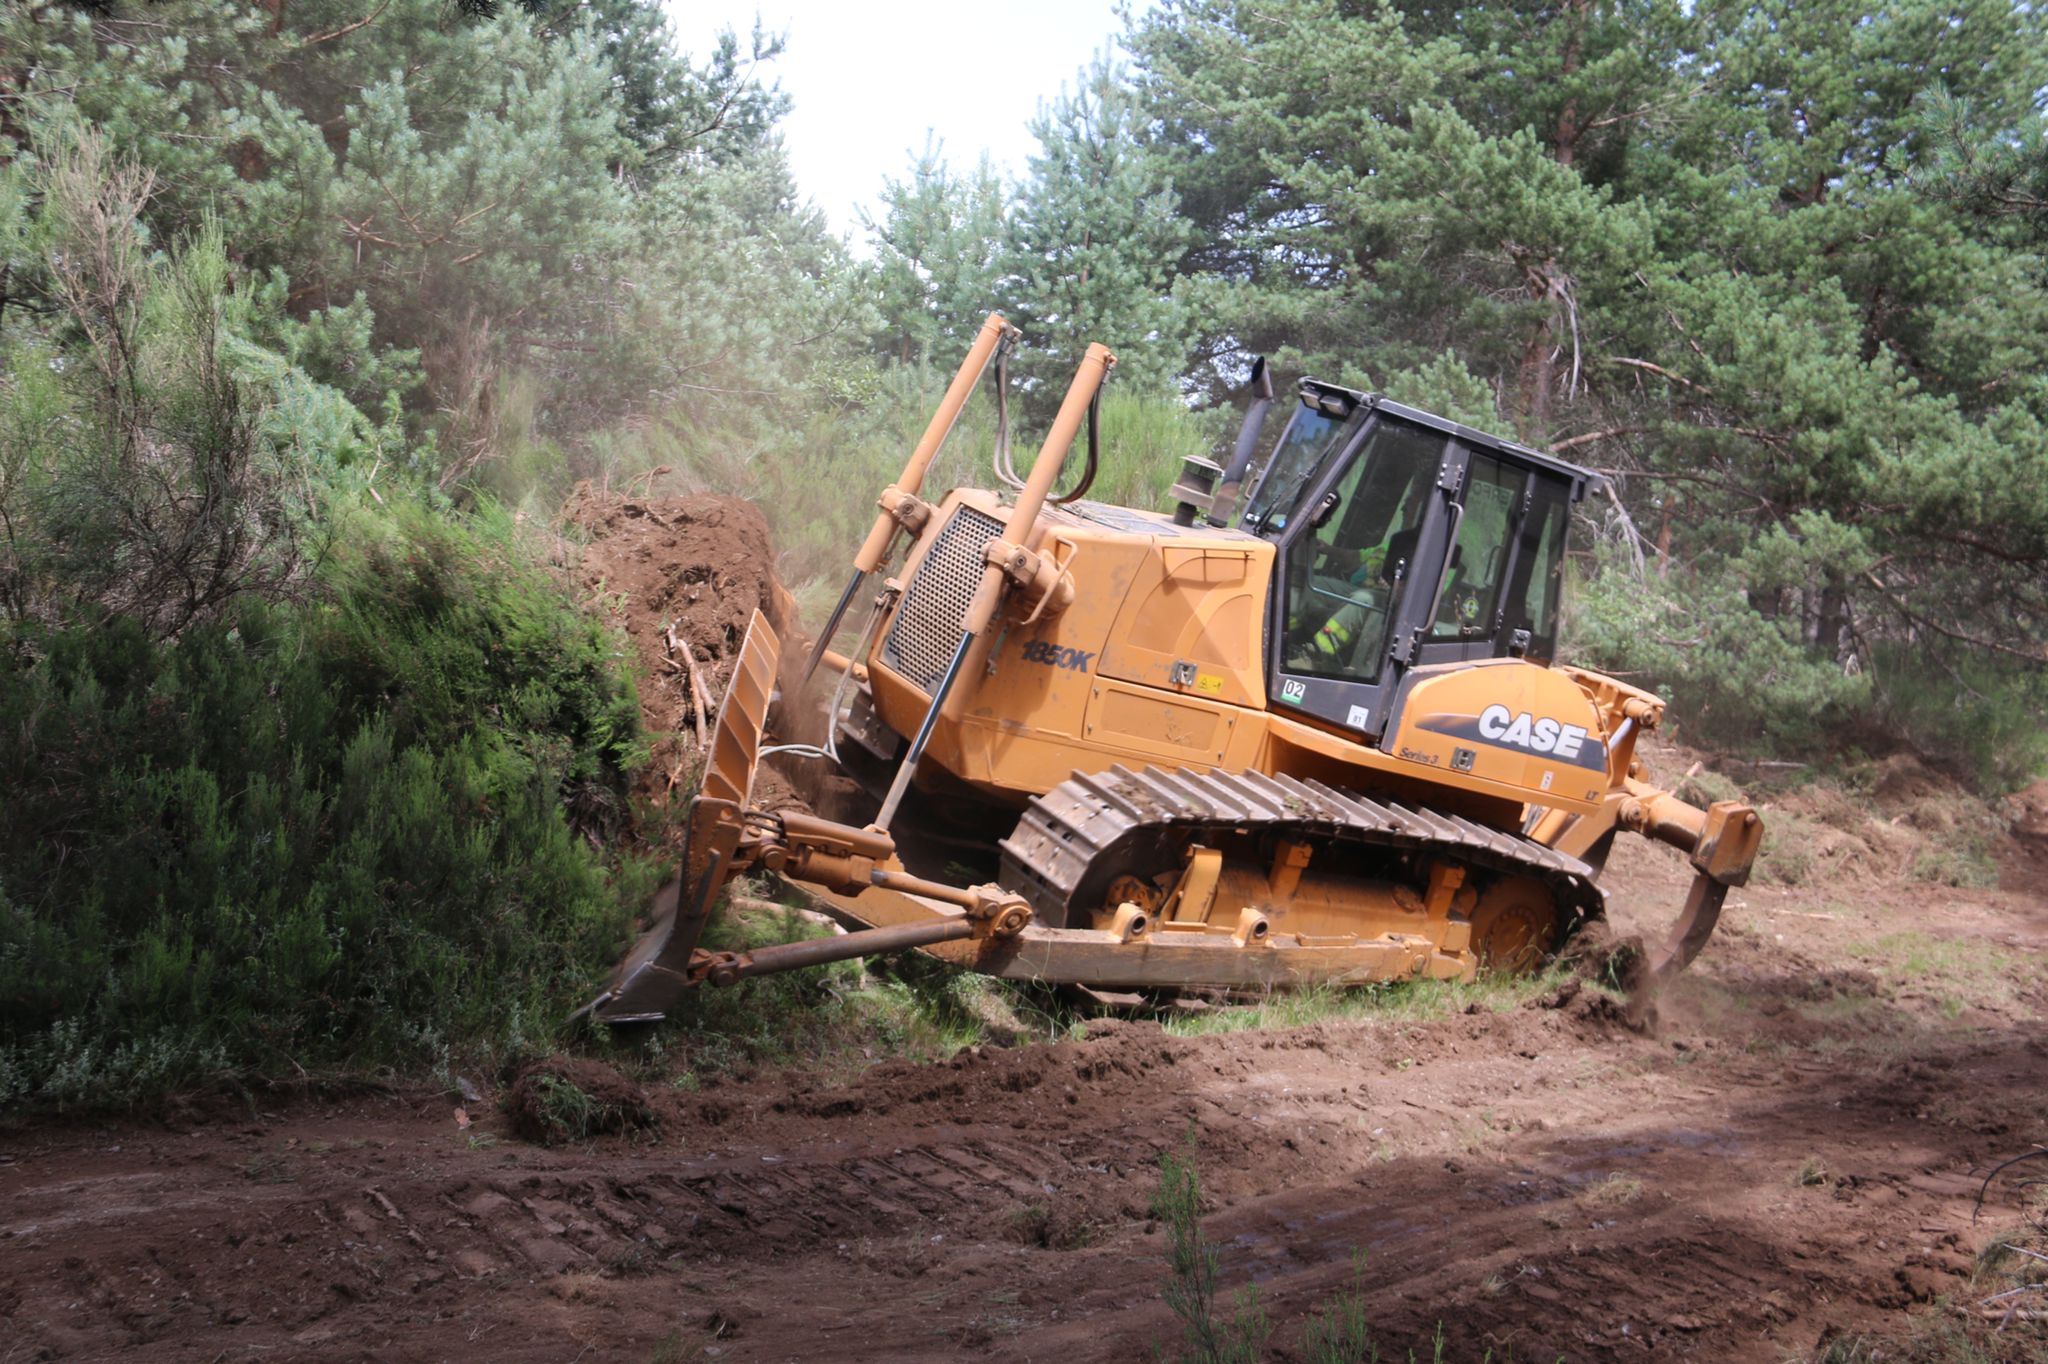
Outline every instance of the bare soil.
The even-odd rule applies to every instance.
[[[776,578],[768,523],[755,503],[720,495],[632,496],[584,483],[574,491],[563,511],[563,520],[587,538],[575,570],[591,604],[632,641],[641,666],[640,698],[645,728],[653,740],[654,758],[641,778],[639,795],[659,801],[676,789],[687,795],[696,782],[694,734],[699,709],[683,650],[694,655],[707,700],[702,721],[708,728],[728,682],[748,624],[757,608],[780,634],[792,624],[793,602]]]
[[[1357,1282],[1390,1359],[1443,1331],[1447,1358],[1785,1360],[1843,1332],[1902,1333],[1944,1299],[1970,1303],[1972,1258],[2015,1214],[2004,1187],[1973,1223],[1980,1174],[2043,1138],[2048,1059],[2039,954],[2048,941],[2048,897],[2038,885],[1969,892],[1864,880],[1854,888],[1755,886],[1734,896],[1723,929],[1642,1034],[1588,986],[1508,1010],[1181,1038],[1149,1022],[1097,1021],[1082,1041],[965,1053],[940,1066],[883,1061],[848,1081],[797,1071],[702,1089],[651,1088],[654,1128],[557,1147],[522,1142],[495,1100],[413,1090],[345,1098],[274,1098],[152,1122],[33,1126],[0,1139],[0,1360],[134,1356],[158,1360],[329,1359],[1138,1360],[1172,1344],[1161,1229],[1149,1214],[1159,1152],[1193,1141],[1226,1287],[1257,1284],[1287,1359],[1309,1312]],[[1650,928],[1677,903],[1683,871],[1653,848],[1624,848],[1613,869],[1619,928]]]
[[[2003,884],[2048,887],[2048,779],[2041,779],[2017,794],[2011,801],[2015,815],[2009,844],[2001,865]]]

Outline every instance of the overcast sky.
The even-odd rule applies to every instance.
[[[768,68],[795,104],[782,127],[799,187],[827,213],[835,229],[861,240],[856,206],[871,206],[884,176],[902,176],[930,130],[942,141],[946,159],[957,167],[970,167],[985,149],[1011,177],[1022,172],[1033,143],[1026,125],[1041,100],[1055,95],[1103,45],[1121,31],[1112,0],[985,0],[967,4],[920,0],[868,5],[847,0],[763,0],[757,5],[668,0],[670,19],[682,50],[700,58],[727,26],[746,38],[757,12],[767,29],[787,34],[787,51]]]

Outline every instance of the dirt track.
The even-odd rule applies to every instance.
[[[1162,1232],[1147,1218],[1157,1152],[1193,1134],[1227,1284],[1259,1283],[1284,1358],[1309,1311],[1353,1283],[1355,1250],[1386,1357],[1401,1358],[1442,1326],[1450,1357],[1777,1360],[1810,1351],[1828,1330],[1890,1330],[1939,1295],[1967,1298],[1970,1259],[2012,1205],[1972,1227],[1973,1172],[2042,1138],[2048,1071],[2038,953],[2048,938],[2048,900],[2018,892],[1953,892],[1915,885],[1827,893],[1752,887],[1648,1037],[1630,1031],[1590,992],[1554,1008],[1178,1039],[1149,1024],[1097,1023],[1084,1042],[967,1054],[936,1068],[884,1062],[839,1088],[793,1075],[664,1096],[660,1137],[549,1151],[511,1138],[487,1101],[466,1133],[443,1095],[382,1096],[181,1124],[34,1131],[0,1142],[0,1361],[140,1354],[151,1359],[863,1359],[1127,1360],[1150,1357],[1174,1326],[1161,1300]],[[1620,922],[1639,904],[1672,905],[1682,882],[1648,849],[1618,861]],[[1905,928],[1971,948],[1937,971],[1875,945]],[[1980,971],[1975,948],[2004,954]]]

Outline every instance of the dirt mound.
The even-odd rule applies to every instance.
[[[1704,767],[1706,759],[1680,747],[1653,742],[1647,749],[1654,773],[1666,778],[1688,760],[1693,766],[1673,782],[1679,795],[1698,804],[1722,798],[1750,798],[1764,817],[1765,836],[1756,876],[1761,883],[1792,886],[1876,886],[1904,878],[1939,887],[1982,889],[2001,883],[2024,890],[2048,870],[2048,781],[2006,802],[1989,799],[1911,754],[1898,753],[1870,762],[1848,764],[1818,781],[1803,772],[1795,778],[1767,773],[1743,787]],[[2040,836],[2030,845],[2026,823],[2029,798],[2039,810]]]
[[[506,1112],[514,1131],[526,1140],[547,1146],[639,1131],[653,1126],[656,1119],[645,1092],[602,1063],[585,1059],[555,1058],[534,1064],[519,1076],[505,1097]]]
[[[641,781],[639,795],[659,799],[674,788],[690,789],[695,779],[695,732],[699,709],[684,651],[695,657],[704,691],[703,722],[708,729],[727,686],[747,624],[757,608],[785,638],[794,613],[790,596],[776,579],[769,527],[760,509],[748,501],[710,494],[634,497],[579,484],[563,508],[563,520],[588,535],[578,574],[594,603],[632,640],[642,666],[641,698],[643,721],[653,740],[654,760]]]
[[[2048,779],[2040,779],[2011,798],[2015,816],[2010,831],[2011,853],[2007,870],[2008,881],[2016,887],[2023,885],[2038,885],[2048,882]]]
[[[1604,918],[1586,924],[1564,945],[1559,954],[1559,961],[1569,967],[1574,981],[1588,981],[1624,992],[1635,988],[1647,962],[1647,947],[1639,935],[1619,933]]]

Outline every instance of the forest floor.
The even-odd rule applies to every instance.
[[[1241,1013],[1091,1021],[1061,1042],[969,1048],[946,1061],[756,1069],[743,1080],[686,1074],[643,1091],[651,1120],[636,1131],[556,1146],[523,1140],[498,1093],[300,1086],[171,1106],[148,1120],[0,1119],[0,1364],[32,1359],[271,1360],[1140,1360],[1178,1355],[1182,1329],[1165,1301],[1168,1231],[1154,1213],[1162,1153],[1186,1154],[1203,1186],[1202,1232],[1219,1255],[1223,1315],[1253,1285],[1278,1359],[1306,1359],[1305,1326],[1348,1296],[1388,1360],[1808,1360],[2048,1358],[2040,1322],[1985,1323],[1977,1304],[2026,1277],[1984,1253],[2026,1234],[2028,1164],[1982,1186],[1991,1168],[2048,1140],[2048,786],[2036,786],[2012,831],[1987,844],[1965,808],[1893,770],[1861,798],[1809,793],[1765,810],[1785,840],[1776,879],[1733,894],[1718,935],[1641,1028],[1597,985],[1472,992],[1460,1007],[1339,1011],[1303,1026],[1232,1029]],[[633,576],[676,560],[675,534],[752,542],[766,530],[709,501],[583,504],[582,521],[630,528],[583,568],[647,656],[650,725],[669,733],[693,723],[691,685],[667,630],[679,622],[715,688],[743,623],[732,602],[776,606],[771,580],[723,551],[646,583]],[[1606,876],[1617,932],[1655,932],[1676,912],[1688,875],[1677,857],[1631,840]],[[1951,843],[1997,861],[2000,888],[1952,889],[1932,882]],[[659,782],[688,780],[687,752],[658,754]]]
[[[0,1361],[144,1355],[154,1360],[332,1359],[1139,1360],[1179,1346],[1178,1326],[1164,1302],[1164,1232],[1151,1213],[1159,1153],[1192,1146],[1226,1291],[1256,1283],[1279,1357],[1292,1358],[1310,1312],[1355,1290],[1388,1359],[1429,1358],[1440,1330],[1447,1360],[1805,1359],[1838,1335],[1927,1336],[1993,1290],[1971,1276],[1978,1256],[2020,1221],[2013,1178],[1998,1180],[1980,1216],[1974,1205],[1985,1172],[2045,1137],[2048,899],[2030,863],[2012,863],[2004,890],[1959,891],[1874,879],[1739,891],[1708,949],[1641,1033],[1590,986],[1453,1016],[1328,1020],[1303,1027],[1178,1036],[1151,1022],[1096,1020],[1080,1041],[969,1051],[936,1066],[884,1060],[848,1080],[802,1070],[655,1094],[652,1130],[552,1148],[521,1141],[494,1105],[421,1090],[198,1107],[149,1122],[33,1126],[0,1138]],[[1667,913],[1684,886],[1676,861],[1642,847],[1613,866],[1614,918],[1623,930]],[[2040,1348],[2023,1322],[1991,1338],[1995,1352]]]

